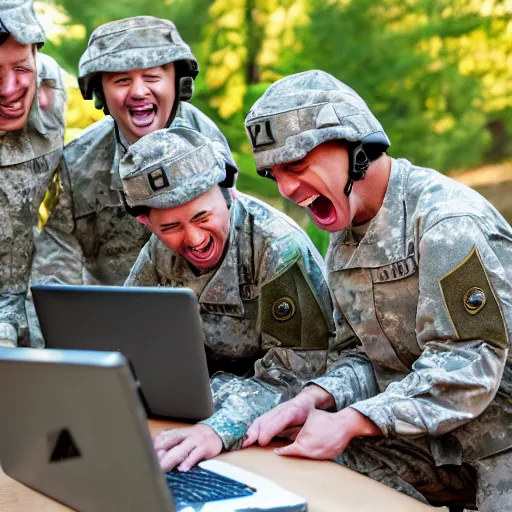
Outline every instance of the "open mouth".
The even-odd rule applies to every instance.
[[[129,113],[132,121],[135,126],[140,127],[146,127],[151,125],[155,119],[158,110],[156,104],[147,104],[149,105],[138,106],[129,108]]]
[[[217,263],[216,258],[216,248],[213,237],[210,235],[207,241],[200,245],[195,247],[187,247],[185,251],[186,259],[193,265],[203,270],[212,267]]]
[[[316,195],[318,196],[313,196],[306,206],[308,208],[317,224],[319,224],[323,226],[327,226],[335,222],[337,218],[336,214],[336,210],[332,202],[326,197],[322,195]]]
[[[24,102],[23,101],[25,94],[22,97],[10,103],[0,103],[0,115],[5,118],[12,119],[17,119],[21,117],[25,114]]]

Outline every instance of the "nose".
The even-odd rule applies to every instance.
[[[293,196],[300,186],[299,180],[293,175],[285,171],[278,174],[274,173],[274,176],[277,182],[279,191],[280,191],[281,195],[290,199],[293,199]]]
[[[15,95],[17,87],[16,74],[17,73],[9,71],[0,77],[0,98],[9,98]]]
[[[147,85],[141,77],[136,77],[132,80],[130,92],[132,98],[137,99],[142,99],[146,97],[148,93],[148,89]]]
[[[185,245],[191,247],[196,247],[200,245],[204,241],[205,235],[202,229],[196,226],[192,225],[188,225],[186,229],[184,240]]]

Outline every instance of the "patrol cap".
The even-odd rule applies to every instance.
[[[202,195],[214,186],[222,182],[226,177],[225,162],[214,150],[211,141],[198,132],[188,128],[181,127],[159,130],[143,137],[129,147],[119,166],[120,175],[127,204],[132,208],[139,206],[163,209],[176,207],[187,203]]]
[[[197,63],[188,45],[184,42],[175,26],[171,21],[149,16],[139,16],[115,21],[104,24],[95,29],[90,37],[87,48],[79,62],[78,82],[84,99],[92,99],[93,87],[91,81],[98,73],[107,72],[118,72],[156,67],[179,61],[184,61],[188,64],[191,77],[196,78],[198,71]]]
[[[32,0],[0,0],[0,46],[11,34],[19,44],[35,44],[39,47],[43,46],[45,39],[45,35],[42,27],[36,17],[33,9]]]
[[[245,127],[253,149],[257,170],[263,170],[280,164],[302,159],[314,148],[326,141],[342,139],[351,142],[359,142],[365,145],[379,146],[382,152],[390,146],[390,142],[381,125],[360,96],[348,86],[326,72],[314,70],[288,76],[272,84],[264,94],[251,108],[245,120]]]

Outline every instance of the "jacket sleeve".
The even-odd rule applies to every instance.
[[[81,245],[75,235],[75,224],[69,175],[64,159],[62,157],[58,170],[47,191],[40,209],[40,228],[33,228],[35,249],[30,276],[30,286],[34,284],[60,284],[83,285],[83,253]],[[29,286],[25,306],[30,336],[30,343],[32,347],[44,347],[44,342]]]
[[[217,412],[203,423],[209,425],[221,438],[226,450],[239,448],[248,428],[256,418],[282,402],[290,399],[300,392],[306,382],[325,371],[328,352],[336,352],[337,338],[333,337],[332,306],[321,263],[308,251],[302,251],[296,258],[287,261],[287,269],[281,269],[278,264],[267,268],[265,283],[262,287],[259,299],[259,310],[261,342],[265,355],[254,364],[254,377],[244,379],[223,373],[217,374],[211,380]],[[267,272],[271,268],[277,271],[270,277],[273,272]],[[267,263],[271,256],[266,253]]]
[[[56,202],[47,221],[35,238],[36,249],[31,274],[31,280],[33,284],[46,283],[57,283],[77,285],[83,284],[83,253],[82,248],[76,236],[76,225],[74,217],[70,177],[63,157],[59,167],[59,181],[55,190],[49,189],[45,201]],[[47,196],[54,195],[53,199]]]
[[[427,230],[421,238],[419,266],[419,298],[416,322],[417,340],[423,352],[413,365],[411,373],[401,380],[391,383],[384,392],[351,406],[376,423],[385,435],[415,436],[425,434],[438,437],[472,420],[482,413],[491,402],[497,392],[508,356],[512,302],[510,271],[512,264],[511,238],[493,227],[494,232],[484,234],[482,225],[468,215],[442,220]]]

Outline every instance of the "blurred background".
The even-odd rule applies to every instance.
[[[327,248],[328,236],[311,223],[304,211],[280,197],[275,183],[258,177],[255,172],[251,150],[243,128],[244,117],[253,103],[273,81],[286,75],[310,69],[323,69],[353,87],[366,101],[391,138],[390,156],[407,158],[417,165],[432,167],[472,186],[489,199],[511,223],[512,219],[512,0],[328,0],[92,0],[36,0],[35,6],[49,38],[42,51],[53,56],[68,73],[69,98],[66,139],[70,139],[104,114],[82,99],[75,78],[79,59],[94,28],[110,20],[139,15],[152,15],[172,20],[197,57],[200,68],[192,103],[213,119],[226,136],[241,170],[237,186],[240,190],[264,199],[290,215],[304,227],[322,252]]]

